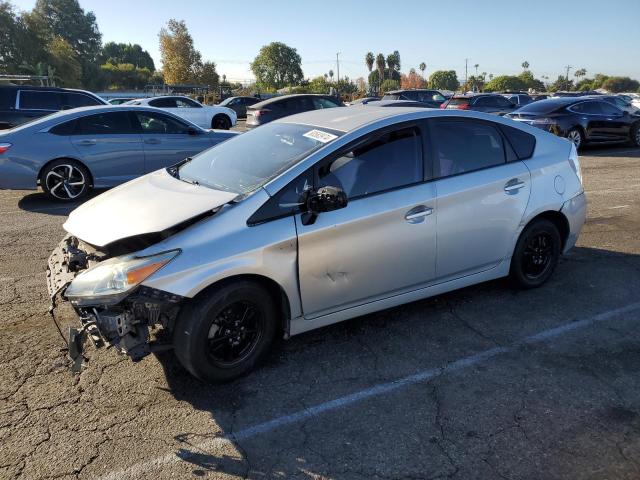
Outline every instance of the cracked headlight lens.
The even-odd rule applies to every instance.
[[[81,273],[70,283],[65,292],[65,296],[72,302],[78,304],[86,304],[94,300],[104,303],[117,303],[127,293],[151,275],[160,269],[172,260],[179,254],[179,250],[174,250],[146,257],[125,256],[113,258],[100,263]]]

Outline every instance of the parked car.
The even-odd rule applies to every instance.
[[[406,100],[422,102],[433,108],[439,108],[442,103],[446,100],[445,96],[438,90],[420,89],[404,89],[402,90],[390,91],[381,98],[384,100]]]
[[[502,95],[508,100],[514,104],[518,107],[520,107],[532,102],[533,98],[529,95],[524,93],[503,93]]]
[[[111,105],[119,105],[135,100],[135,98],[127,97],[118,97],[120,98],[115,98],[109,99],[107,103]]]
[[[640,117],[631,115],[599,97],[559,97],[531,103],[506,116],[511,119],[531,125],[569,139],[578,149],[586,143],[605,142],[632,142],[635,146],[640,146]]]
[[[638,108],[640,108],[640,94],[638,93],[625,93],[623,94],[619,94],[622,96],[628,98],[632,105]]]
[[[237,124],[237,116],[235,111],[230,108],[218,105],[210,106],[204,105],[186,96],[158,96],[160,97],[143,98],[130,101],[125,104],[148,106],[162,109],[187,120],[205,129],[220,129],[227,130]]]
[[[207,131],[170,113],[148,107],[124,106],[100,106],[80,108],[51,115],[13,129],[0,132],[0,189],[36,189],[39,185],[51,198],[61,201],[75,201],[85,196],[91,188],[103,188],[112,187],[152,171],[169,166],[194,155],[236,134],[235,132]]]
[[[283,117],[307,111],[345,106],[337,97],[327,95],[305,94],[294,94],[292,95],[278,96],[255,104],[247,108],[247,114],[246,127],[253,128]]]
[[[404,100],[383,100],[385,99],[377,101],[364,104],[364,105],[376,107],[401,107],[434,108],[429,104],[424,102]]]
[[[227,381],[247,372],[261,362],[277,335],[287,337],[344,320],[508,275],[521,288],[541,287],[551,276],[561,254],[573,248],[585,220],[586,206],[577,151],[569,142],[524,124],[477,112],[364,106],[344,109],[324,109],[279,119],[234,138],[195,156],[189,163],[149,174],[89,201],[71,213],[64,227],[69,234],[49,257],[48,289],[53,300],[69,301],[80,317],[81,329],[72,330],[72,340],[87,330],[100,343],[108,343],[137,360],[158,348],[173,348],[180,362],[196,377],[214,382]],[[165,329],[149,344],[151,326]],[[70,341],[76,356],[78,342]]]
[[[81,90],[47,87],[6,85],[0,85],[0,129],[7,129],[49,114],[62,110],[85,106],[104,105],[108,103],[103,99],[89,92]]]
[[[625,98],[619,95],[600,95],[598,96],[587,96],[582,98],[588,98],[599,99],[603,101],[607,102],[617,107],[621,110],[633,115],[637,115],[640,113],[640,109],[632,104],[630,97]]]
[[[367,104],[371,102],[376,102],[380,100],[380,97],[364,97],[352,101],[350,102],[345,102],[345,105],[349,106],[353,106],[358,105]]]
[[[519,107],[515,104],[501,95],[488,93],[490,94],[479,94],[455,95],[441,105],[440,108],[445,109],[471,110],[494,114],[501,115],[511,112]]]
[[[259,98],[247,96],[238,96],[234,97],[230,97],[221,102],[218,106],[230,108],[236,112],[237,118],[246,118],[247,114],[247,107],[256,104],[262,100]]]

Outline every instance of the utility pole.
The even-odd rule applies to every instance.
[[[564,68],[566,68],[566,75],[565,86],[565,90],[568,91],[569,89],[569,70],[573,67],[569,65],[568,65]]]
[[[337,71],[337,84],[339,85],[340,76],[339,69],[339,54],[342,52],[338,52],[336,53]]]
[[[465,62],[465,78],[464,87],[465,92],[462,93],[466,93],[468,77],[468,60],[466,57]]]

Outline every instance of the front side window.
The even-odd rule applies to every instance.
[[[261,127],[231,138],[199,154],[178,169],[177,175],[181,180],[195,182],[206,187],[245,195],[261,187],[318,149],[338,138],[343,133],[304,125],[280,123],[267,123]]]
[[[615,116],[622,115],[622,110],[621,110],[615,106],[605,102],[597,102],[602,110],[603,114],[606,115],[610,115]]]
[[[313,97],[312,101],[315,109],[333,108],[338,106],[337,104],[325,98],[321,97]]]
[[[134,112],[140,124],[141,129],[143,134],[189,134],[189,125],[171,117],[154,112]]]
[[[320,168],[319,175],[320,186],[334,186],[340,188],[347,194],[348,198],[355,198],[418,183],[423,180],[423,166],[422,143],[420,131],[417,127],[410,127],[375,136],[369,141],[341,154],[338,158]]]
[[[76,127],[75,134],[84,135],[98,135],[121,134],[128,134],[135,133],[130,124],[128,112],[110,112],[101,114],[87,116],[78,119]]]
[[[20,91],[19,108],[21,109],[57,111],[61,109],[61,94],[57,92],[23,90]]]
[[[446,177],[504,164],[505,160],[505,155],[502,137],[495,127],[487,123],[462,120],[436,120],[431,123],[431,137],[435,146],[435,171],[437,177]]]
[[[184,98],[178,98],[175,100],[177,108],[201,108],[201,105],[200,105],[192,100]]]

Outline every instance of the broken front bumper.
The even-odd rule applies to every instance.
[[[76,365],[81,362],[83,346],[88,337],[96,347],[108,344],[137,361],[152,352],[171,348],[171,341],[165,341],[162,334],[171,332],[184,297],[148,287],[140,285],[118,303],[105,305],[96,300],[96,304],[78,306],[70,302],[79,319],[79,328],[69,328],[69,355]],[[94,250],[73,237],[66,237],[50,255],[47,267],[47,282],[51,303],[50,311],[54,320],[58,301],[68,301],[65,295],[65,290],[78,274],[109,257]]]

